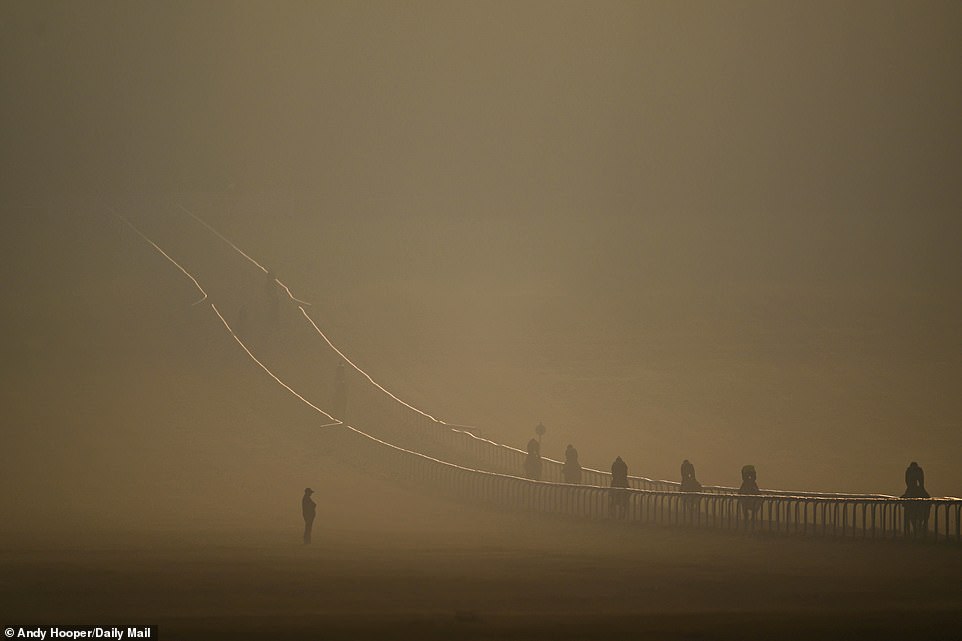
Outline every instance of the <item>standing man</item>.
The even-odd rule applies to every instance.
[[[311,535],[312,527],[316,514],[316,504],[311,497],[313,490],[309,487],[304,490],[304,494],[302,500],[302,514],[305,522],[303,538],[303,543],[306,545],[311,543]]]

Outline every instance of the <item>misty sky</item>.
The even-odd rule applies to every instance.
[[[956,2],[462,2],[268,3],[2,2],[0,6],[0,189],[11,296],[5,376],[12,382],[23,363],[36,367],[64,305],[105,332],[108,299],[60,295],[152,284],[124,263],[143,250],[101,219],[107,206],[134,213],[158,231],[184,201],[271,261],[316,298],[347,342],[411,395],[519,445],[540,419],[602,466],[620,446],[641,474],[674,476],[679,459],[708,441],[719,453],[716,477],[741,463],[740,444],[787,469],[780,483],[830,490],[834,482],[805,476],[855,465],[841,489],[895,492],[910,450],[939,470],[941,494],[962,492],[956,455],[962,445],[962,258],[962,5]],[[25,461],[42,457],[35,424],[15,440]],[[585,427],[599,416],[612,427]],[[857,445],[878,439],[878,453]],[[644,444],[626,444],[642,431]]]
[[[309,3],[4,3],[2,55],[4,146],[3,193],[8,197],[186,191],[267,191],[309,194],[317,203],[309,223],[325,217],[371,220],[378,228],[428,229],[438,237],[422,238],[408,267],[419,274],[436,272],[438,261],[475,263],[489,250],[509,253],[498,279],[520,267],[593,289],[611,273],[655,281],[677,278],[705,286],[772,279],[788,282],[946,286],[956,283],[962,90],[958,79],[962,14],[953,3],[800,3],[730,3],[365,3],[361,5]]]

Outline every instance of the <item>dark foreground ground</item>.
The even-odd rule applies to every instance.
[[[0,557],[0,624],[155,624],[162,639],[606,639],[962,639],[962,552],[961,548],[791,540],[562,522],[500,514],[468,531],[380,533],[326,530],[320,524],[312,547],[302,547],[291,533],[264,532],[74,537],[66,546],[54,537],[6,537]]]

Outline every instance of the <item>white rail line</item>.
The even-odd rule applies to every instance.
[[[190,273],[179,263],[153,241],[149,238],[128,219],[122,215],[111,210],[112,214],[127,225],[145,241],[177,268],[188,278],[192,281],[196,288],[201,292],[202,296],[199,300],[195,301],[192,306],[202,303],[208,298],[207,292],[203,289],[195,277]]]
[[[378,389],[398,403],[439,424],[453,427],[453,425],[435,417],[428,413],[404,401],[375,380],[368,373],[355,363],[342,351],[338,349],[310,316],[304,308],[305,303],[293,295],[288,287],[275,278],[275,281],[283,287],[290,297],[298,306],[302,314],[318,334],[327,344],[332,349],[348,364]],[[270,271],[234,243],[197,215],[179,203],[182,210],[207,229],[230,246],[242,256],[266,273]]]
[[[368,380],[372,384],[384,393],[400,404],[420,414],[433,421],[443,425],[450,425],[415,407],[404,401],[379,384],[369,375],[352,361],[340,350],[335,346],[318,326],[303,307],[299,306],[300,311],[307,320],[326,343],[345,361]]]
[[[284,289],[287,294],[296,304],[311,306],[311,304],[294,296],[292,292],[288,286],[273,275],[270,270],[242,250],[234,243],[194,213],[181,204],[177,204],[182,210],[198,222],[225,242],[235,250],[265,273],[273,278],[274,282]]]
[[[322,428],[342,425],[344,422],[337,419],[318,407],[303,396],[282,380],[256,357],[248,347],[236,334],[215,305],[212,302],[210,305],[214,312],[223,324],[227,331],[254,362],[279,384],[286,389],[298,399],[328,419],[334,422],[319,426]]]
[[[319,429],[344,425],[344,423],[323,410],[299,393],[286,383],[256,357],[250,349],[236,334],[214,303],[207,303],[219,319],[228,333],[251,359],[255,363],[274,380],[302,402],[332,422],[319,426]],[[122,215],[112,212],[117,217],[131,227],[145,241],[166,258],[191,280],[198,289],[203,293],[204,297],[193,305],[195,305],[207,299],[207,293],[191,273]]]
[[[298,303],[298,308],[317,333],[340,357],[378,389],[396,402],[437,423],[464,433],[475,439],[522,453],[522,450],[494,442],[472,433],[471,426],[453,424],[437,418],[426,412],[404,401],[377,382],[365,371],[334,345],[303,307],[303,302],[296,298],[285,284],[275,278],[276,282],[285,289],[292,301]],[[216,229],[182,204],[178,204],[181,209],[216,236],[226,243],[242,256],[262,270],[267,275],[270,271],[262,265]],[[889,497],[883,494],[855,494],[839,493],[801,492],[798,494],[816,497],[829,495],[854,498],[867,497]],[[664,483],[677,486],[678,482],[632,476],[645,482]],[[724,486],[709,486],[718,489],[735,491],[737,489]],[[794,491],[778,490],[764,490],[789,495]],[[588,471],[608,474],[602,470],[596,470],[592,468],[582,468]],[[542,457],[553,463],[560,464],[562,462]]]

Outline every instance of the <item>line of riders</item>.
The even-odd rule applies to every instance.
[[[627,465],[619,455],[611,465],[609,509],[613,518],[627,518],[629,478]],[[925,536],[931,506],[926,502],[912,502],[905,506],[905,528],[908,535],[915,537]],[[924,485],[924,470],[913,460],[905,471],[906,490],[899,498],[931,498]],[[525,479],[541,480],[542,464],[539,441],[533,438],[528,442],[524,468]],[[578,460],[578,451],[570,443],[566,448],[562,474],[565,484],[580,484],[582,479],[582,468]],[[738,490],[738,494],[751,496],[761,494],[757,481],[757,473],[754,465],[744,465],[741,470],[742,483]],[[680,492],[702,492],[702,484],[696,480],[694,465],[686,458],[681,465],[681,475]],[[744,517],[754,519],[761,507],[761,499],[746,498],[739,501],[739,507]]]

